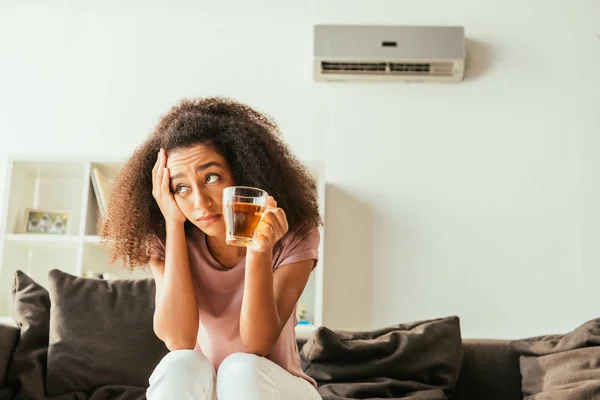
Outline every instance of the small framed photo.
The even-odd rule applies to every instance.
[[[26,209],[26,222],[25,233],[32,233],[57,234],[66,234],[68,221],[70,216],[69,212],[63,211],[50,211],[34,209]]]

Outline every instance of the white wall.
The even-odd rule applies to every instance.
[[[587,319],[600,316],[600,268],[600,30],[600,1],[481,1],[477,0],[433,1],[307,1],[197,2],[188,1],[82,2],[54,1],[52,8],[40,0],[0,3],[0,190],[4,189],[5,159],[8,153],[95,154],[128,154],[145,137],[162,112],[182,96],[229,95],[273,114],[300,158],[325,159],[329,181],[327,211],[325,323],[331,327],[359,329],[439,316],[460,315],[464,337],[517,337],[570,330]],[[311,79],[312,27],[316,23],[411,24],[464,25],[469,41],[469,77],[463,84],[316,84]]]

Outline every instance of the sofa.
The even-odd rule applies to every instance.
[[[589,321],[569,333],[527,338],[517,341],[461,338],[458,316],[406,323],[365,332],[339,331],[321,327],[308,339],[297,339],[302,369],[318,382],[321,395],[326,399],[383,398],[476,400],[549,399],[600,399],[600,319]],[[157,363],[168,351],[152,332],[153,296],[153,280],[117,281],[111,282],[73,276],[53,269],[48,291],[17,270],[13,292],[13,320],[0,320],[0,399],[91,400],[117,399],[122,400],[144,399],[147,378]]]
[[[506,340],[487,340],[467,339],[463,341],[464,347],[464,357],[455,392],[450,398],[460,400],[515,400],[522,399],[518,356],[513,353],[509,347],[510,342]],[[3,383],[11,356],[19,337],[19,330],[14,323],[3,321],[0,325],[0,378]],[[300,348],[306,343],[307,339],[299,339],[298,344]]]

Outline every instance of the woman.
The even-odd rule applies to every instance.
[[[135,152],[127,162],[114,185],[101,235],[110,241],[114,259],[122,259],[128,267],[150,265],[156,284],[154,331],[170,350],[153,372],[147,394],[149,399],[271,399],[320,399],[314,381],[300,370],[294,327],[296,304],[317,262],[320,218],[314,180],[280,138],[277,126],[266,116],[236,101],[219,97],[182,102],[163,116],[154,132]],[[248,248],[228,246],[225,241],[225,224],[222,212],[222,189],[234,185],[258,187],[269,193],[267,208],[252,245]]]

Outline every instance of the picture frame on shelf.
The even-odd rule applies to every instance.
[[[65,235],[67,232],[68,223],[70,215],[69,211],[55,211],[26,208],[25,225],[25,232],[29,234],[52,234]]]

